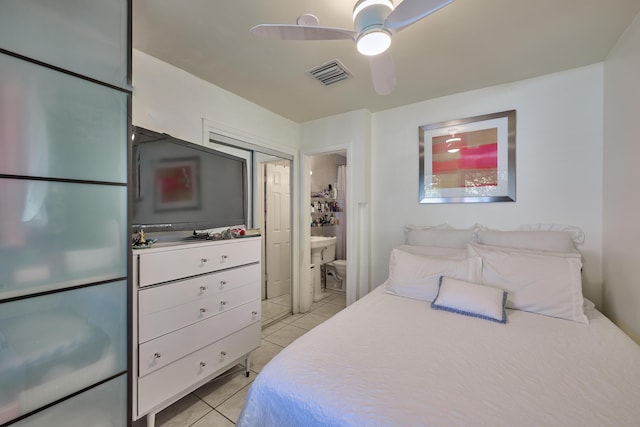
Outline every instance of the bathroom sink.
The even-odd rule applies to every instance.
[[[335,260],[336,246],[336,237],[311,236],[311,262],[319,267],[322,264]]]
[[[311,236],[311,248],[314,249],[318,249],[332,245],[336,245],[336,237]]]
[[[320,300],[317,298],[319,298],[322,280],[321,275],[321,269],[322,265],[335,260],[336,250],[336,237],[310,236],[310,244],[312,276],[312,287],[314,290],[314,301]]]

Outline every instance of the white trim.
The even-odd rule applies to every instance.
[[[241,141],[245,141],[255,145],[284,153],[295,157],[298,153],[298,150],[290,147],[279,144],[278,142],[260,135],[253,134],[244,130],[238,129],[228,125],[205,118],[202,119],[203,125],[202,142],[204,144],[209,141],[210,133],[213,133],[225,136]]]

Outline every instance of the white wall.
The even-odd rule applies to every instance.
[[[294,176],[298,176],[298,140],[299,125],[246,100],[153,57],[134,49],[133,54],[133,78],[134,94],[132,104],[132,121],[135,125],[166,133],[191,142],[201,144],[208,139],[208,132],[212,131],[257,145],[279,150],[294,157]],[[298,221],[300,200],[300,188],[295,181],[293,188],[293,234],[292,238],[293,254],[292,263],[294,284],[298,284],[300,274]],[[298,289],[294,287],[294,312],[298,310]]]
[[[325,155],[312,156],[310,165],[314,174],[310,176],[311,185],[310,190],[317,193],[321,192],[329,185],[335,187],[337,180],[337,164],[346,164],[346,159],[344,155],[340,154],[329,154]]]
[[[478,223],[497,229],[513,229],[521,224],[538,223],[570,224],[581,227],[586,235],[585,244],[580,248],[584,255],[584,293],[600,307],[602,302],[602,159],[603,135],[602,116],[603,94],[603,63],[505,85],[496,86],[426,101],[372,114],[372,203],[372,279],[375,285],[382,283],[388,275],[388,257],[393,246],[403,243],[403,224],[431,225],[446,223],[463,228]],[[516,202],[435,205],[418,203],[418,126],[512,109],[517,110],[516,162],[517,187]]]
[[[202,143],[203,127],[203,119],[207,120],[210,126],[218,125],[226,130],[235,128],[241,135],[252,135],[267,141],[272,145],[278,145],[296,150],[298,146],[298,124],[273,113],[251,102],[209,83],[167,63],[134,49],[133,54],[133,124],[168,134],[195,143]]]
[[[605,60],[605,100],[604,115],[605,119],[604,166],[604,309],[606,314],[633,338],[640,343],[640,255],[638,244],[640,240],[640,199],[637,194],[640,180],[640,15],[638,15]]]

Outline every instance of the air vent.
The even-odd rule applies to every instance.
[[[352,77],[352,73],[341,63],[336,59],[306,71],[307,75],[308,74],[326,86],[333,84],[346,79]]]

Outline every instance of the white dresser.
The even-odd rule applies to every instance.
[[[261,336],[261,265],[261,237],[249,237],[239,239],[163,245],[133,251],[133,312],[132,349],[133,357],[132,382],[133,416],[134,420],[147,414],[147,427],[154,427],[156,413],[240,362],[244,363],[249,376],[249,353],[260,346]]]

